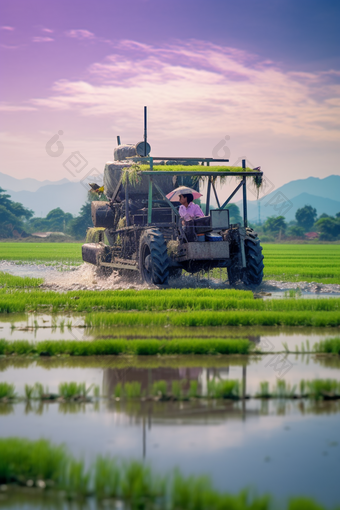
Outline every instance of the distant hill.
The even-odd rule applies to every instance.
[[[48,181],[50,180],[39,181],[35,179],[30,178],[18,179],[6,174],[0,172],[0,187],[6,190],[10,190],[15,192],[24,191],[28,191],[35,192],[40,188],[47,185],[58,185],[67,183],[72,182],[65,178],[61,180],[57,181]]]
[[[281,215],[285,216],[287,222],[295,219],[295,214],[298,209],[306,205],[310,205],[316,209],[318,215],[324,213],[333,216],[340,211],[340,176],[333,175],[322,179],[311,177],[304,179],[292,181],[276,189],[264,197],[260,199],[260,214],[262,223],[270,216],[276,216]],[[248,219],[252,222],[258,222],[258,201],[248,200]],[[275,206],[276,200],[276,196],[279,192],[282,198],[287,200],[287,206],[280,214],[280,208]],[[242,200],[236,203],[242,211]]]
[[[79,182],[72,182],[66,179],[58,181],[38,181],[34,179],[16,179],[0,172],[0,187],[6,189],[14,201],[20,202],[26,207],[33,210],[36,216],[45,216],[50,210],[59,207],[66,212],[77,215],[87,198],[87,185]],[[275,200],[275,195],[280,192],[293,206],[283,214],[288,222],[295,219],[295,214],[298,209],[306,205],[316,208],[318,215],[325,213],[333,216],[340,211],[340,176],[332,175],[323,179],[311,177],[290,182],[276,189],[260,200],[261,221],[265,221],[268,216],[279,215],[279,211],[267,203]],[[258,218],[258,202],[254,200],[248,200],[248,217],[251,222],[256,222]],[[242,212],[242,202],[237,202],[237,204]],[[248,198],[253,198],[252,194],[248,193]],[[98,176],[92,177],[97,182]]]
[[[34,211],[36,217],[44,217],[53,209],[60,207],[63,211],[75,215],[79,214],[80,209],[87,199],[87,191],[81,183],[77,182],[76,183],[68,182],[63,184],[54,184],[40,187],[37,191],[33,192],[29,191],[21,191],[17,192],[11,191],[9,193],[14,201],[22,203],[25,207]]]

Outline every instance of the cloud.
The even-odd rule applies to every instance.
[[[10,26],[1,26],[0,29],[2,30],[9,31],[13,31],[15,30],[14,27]]]
[[[33,37],[32,41],[36,43],[39,43],[50,42],[54,41],[54,39],[49,37],[45,37],[37,36],[38,37]]]
[[[217,46],[203,41],[192,41],[157,47],[133,41],[121,41],[116,44],[116,53],[107,57],[104,61],[93,64],[88,70],[87,80],[78,81],[60,80],[53,85],[53,93],[50,97],[34,100],[32,104],[58,110],[71,110],[87,117],[109,116],[113,118],[134,119],[139,115],[142,105],[147,104],[152,112],[153,130],[157,129],[158,136],[194,137],[198,138],[219,136],[222,127],[233,135],[266,133],[291,137],[300,137],[316,141],[322,139],[330,141],[338,138],[340,127],[340,107],[339,102],[340,88],[332,72],[308,73],[285,72],[279,66],[267,61],[262,61],[255,55],[233,48]]]
[[[4,102],[0,102],[0,111],[5,112],[26,112],[35,111],[38,109],[35,107],[23,105],[12,105],[8,103]]]
[[[42,31],[46,33],[53,33],[54,31],[50,29],[46,28],[43,28]]]
[[[95,38],[95,35],[91,32],[87,30],[81,29],[76,29],[68,31],[67,30],[66,34],[68,37],[75,38],[81,40],[90,40]]]

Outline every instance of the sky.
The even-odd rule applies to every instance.
[[[291,180],[340,174],[340,2],[336,0],[209,0],[127,0],[123,1],[109,0],[0,0],[0,55],[1,63],[0,112],[1,172],[20,178],[83,180],[88,173],[102,172],[106,162],[112,160],[117,134],[124,143],[135,143],[143,139],[143,106],[148,105],[148,140],[152,147],[151,156],[227,157],[233,165],[245,157],[249,166],[260,166],[269,180],[277,187]],[[83,163],[78,167],[72,158]]]

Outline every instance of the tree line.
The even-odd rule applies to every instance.
[[[26,208],[21,204],[13,201],[4,189],[0,188],[0,238],[26,237],[35,232],[61,232],[76,239],[85,239],[87,228],[92,225],[91,212],[91,204],[92,200],[99,200],[98,196],[94,196],[89,193],[87,200],[76,217],[69,213],[65,213],[61,208],[57,208],[50,211],[45,218],[34,217],[34,212]]]
[[[98,196],[90,192],[85,203],[76,217],[69,213],[65,213],[60,207],[50,211],[45,218],[35,217],[33,211],[26,208],[21,204],[13,201],[4,189],[0,188],[0,238],[10,238],[16,236],[24,237],[38,231],[45,232],[62,232],[76,239],[85,239],[87,227],[92,226],[91,209],[91,201],[99,200]],[[312,231],[319,233],[319,240],[328,241],[340,240],[340,212],[333,217],[322,213],[318,218],[316,209],[309,205],[303,207],[297,210],[294,221],[287,223],[284,216],[271,216],[261,225],[249,225],[257,230],[263,240],[274,240],[288,238],[303,238],[306,233]],[[235,204],[229,204],[230,224],[242,223],[239,207]],[[106,196],[102,195],[101,200],[106,200]]]

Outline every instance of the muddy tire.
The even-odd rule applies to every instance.
[[[246,267],[243,271],[241,279],[245,285],[252,286],[257,286],[261,284],[263,277],[263,269],[264,269],[262,249],[260,242],[257,235],[253,230],[248,228],[247,231],[247,236],[245,239],[245,245]]]
[[[145,232],[140,239],[139,252],[139,267],[142,280],[149,284],[161,285],[165,285],[168,283],[169,273],[169,261],[167,251],[167,246],[162,233],[157,229],[150,229]]]
[[[232,286],[236,284],[239,280],[241,280],[242,275],[241,268],[240,254],[237,251],[236,253],[232,253],[230,257],[231,263],[227,268],[228,278],[229,284]]]

